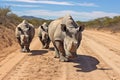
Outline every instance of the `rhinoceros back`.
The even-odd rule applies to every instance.
[[[54,42],[56,40],[63,40],[63,37],[62,39],[63,35],[62,35],[63,33],[61,30],[62,17],[61,19],[57,19],[57,20],[51,22],[48,28],[50,28],[48,30],[49,36],[52,42]]]

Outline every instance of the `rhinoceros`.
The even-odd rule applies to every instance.
[[[42,48],[44,49],[48,49],[49,48],[50,40],[48,33],[48,26],[46,22],[44,22],[40,27],[39,25],[38,32],[38,36],[42,44]]]
[[[82,31],[84,30],[84,26],[78,26],[78,24],[73,20],[72,16],[68,15],[67,16],[57,19],[51,22],[48,27],[48,31],[51,42],[52,41],[55,51],[55,58],[59,58],[61,60],[59,61],[65,62],[69,61],[71,58],[75,58],[77,55],[77,53],[76,52],[79,46],[82,39]]]
[[[33,25],[29,23],[25,20],[23,20],[22,23],[21,23],[17,26],[15,31],[15,35],[21,48],[21,52],[30,52],[30,51],[29,47],[31,42],[33,38],[35,33],[35,29]]]

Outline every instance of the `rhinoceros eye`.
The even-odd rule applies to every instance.
[[[19,26],[18,29],[19,31],[23,31],[22,30]]]
[[[66,34],[67,36],[72,37],[72,33],[68,30],[67,29]]]
[[[22,32],[20,33],[23,34],[24,34],[24,31],[19,27],[18,26],[18,31]]]

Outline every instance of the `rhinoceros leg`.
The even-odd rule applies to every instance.
[[[18,42],[21,48],[20,52],[24,52],[23,47],[24,49],[24,45],[21,45],[20,37],[17,37]]]
[[[30,52],[29,46],[31,45],[29,43],[27,46],[26,44],[26,48],[27,52]]]
[[[42,45],[43,50],[44,49],[48,49],[49,47],[49,43],[51,42],[47,42],[41,41]]]
[[[55,51],[55,55],[54,58],[59,58],[60,57],[59,52],[56,47],[54,47]]]
[[[47,47],[49,48],[50,42],[50,38],[47,43]]]
[[[42,44],[42,48],[44,49],[44,45],[45,45],[43,41],[42,42],[42,38],[43,37],[39,36],[39,40],[40,40]]]
[[[55,44],[59,52],[60,56],[60,61],[65,62],[69,61],[67,60],[69,59],[64,56],[66,56],[65,51],[63,45],[64,44],[60,41],[55,41]]]
[[[43,44],[45,44],[44,47],[46,49],[50,48],[49,47],[50,41],[49,39],[46,43]]]
[[[48,49],[49,47],[49,45],[47,43],[43,42],[42,43],[42,48],[44,49]]]
[[[20,43],[21,50],[19,51],[24,52],[24,45],[21,45]]]
[[[27,52],[26,47],[25,45],[22,50],[22,52]]]
[[[42,40],[41,44],[42,42],[42,48],[45,49],[46,49],[46,42],[45,44]]]

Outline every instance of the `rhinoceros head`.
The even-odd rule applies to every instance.
[[[69,20],[65,22],[67,23],[65,24],[61,24],[61,29],[64,33],[65,34],[64,41],[64,46],[66,53],[67,57],[75,57],[77,54],[76,53],[78,46],[79,48],[80,42],[82,38],[81,32],[84,30],[84,26],[79,26],[75,23],[71,17],[67,19]]]
[[[48,43],[49,38],[48,31],[48,27],[46,26],[42,26],[44,25],[40,26],[42,30],[42,33],[41,40],[46,43],[47,41]]]
[[[27,28],[22,29],[19,27],[18,26],[18,30],[21,34],[20,35],[20,40],[22,46],[22,44],[26,45],[24,44],[29,44],[30,40],[29,37],[30,37],[29,33],[30,35],[30,27],[25,27]]]

